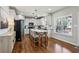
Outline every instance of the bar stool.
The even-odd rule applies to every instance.
[[[46,32],[45,32],[41,34],[42,40],[42,47],[47,48],[48,42],[48,37]]]
[[[34,47],[37,47],[38,45],[38,38],[39,36],[37,32],[34,32],[34,36],[33,41]]]

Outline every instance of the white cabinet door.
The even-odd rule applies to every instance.
[[[8,43],[9,39],[8,41],[9,37],[5,37],[3,40],[3,44],[2,42],[3,46],[2,44],[3,49],[2,49],[4,53],[8,53],[8,46],[9,48]],[[6,38],[6,39],[5,40],[5,38]]]
[[[11,53],[13,49],[15,42],[15,36],[11,36],[9,40],[9,52]]]
[[[11,35],[13,36],[6,36],[0,37],[0,53],[11,53],[13,49],[15,42],[15,36]]]
[[[2,37],[0,37],[0,52],[2,52],[2,45],[3,41],[2,43]]]
[[[8,37],[1,37],[0,40],[0,52],[3,53],[7,53],[8,51]]]

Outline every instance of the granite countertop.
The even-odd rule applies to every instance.
[[[10,36],[14,34],[14,32],[8,33],[7,31],[7,33],[0,35],[1,36]]]
[[[0,36],[10,36],[14,34],[14,32],[9,32],[8,29],[0,29]]]

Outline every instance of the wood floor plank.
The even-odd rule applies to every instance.
[[[29,40],[29,36],[25,36],[22,40],[21,42],[16,42],[12,52],[15,53],[75,53],[79,50],[78,49],[71,45],[62,41],[57,40],[53,38],[52,39],[48,39],[48,47],[46,48],[40,47],[36,47],[32,46],[32,43],[30,39]]]

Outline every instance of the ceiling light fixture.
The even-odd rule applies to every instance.
[[[38,10],[36,9],[35,8],[34,13],[32,13],[34,18],[36,19],[40,19],[45,17],[43,16],[39,16],[38,14]]]

